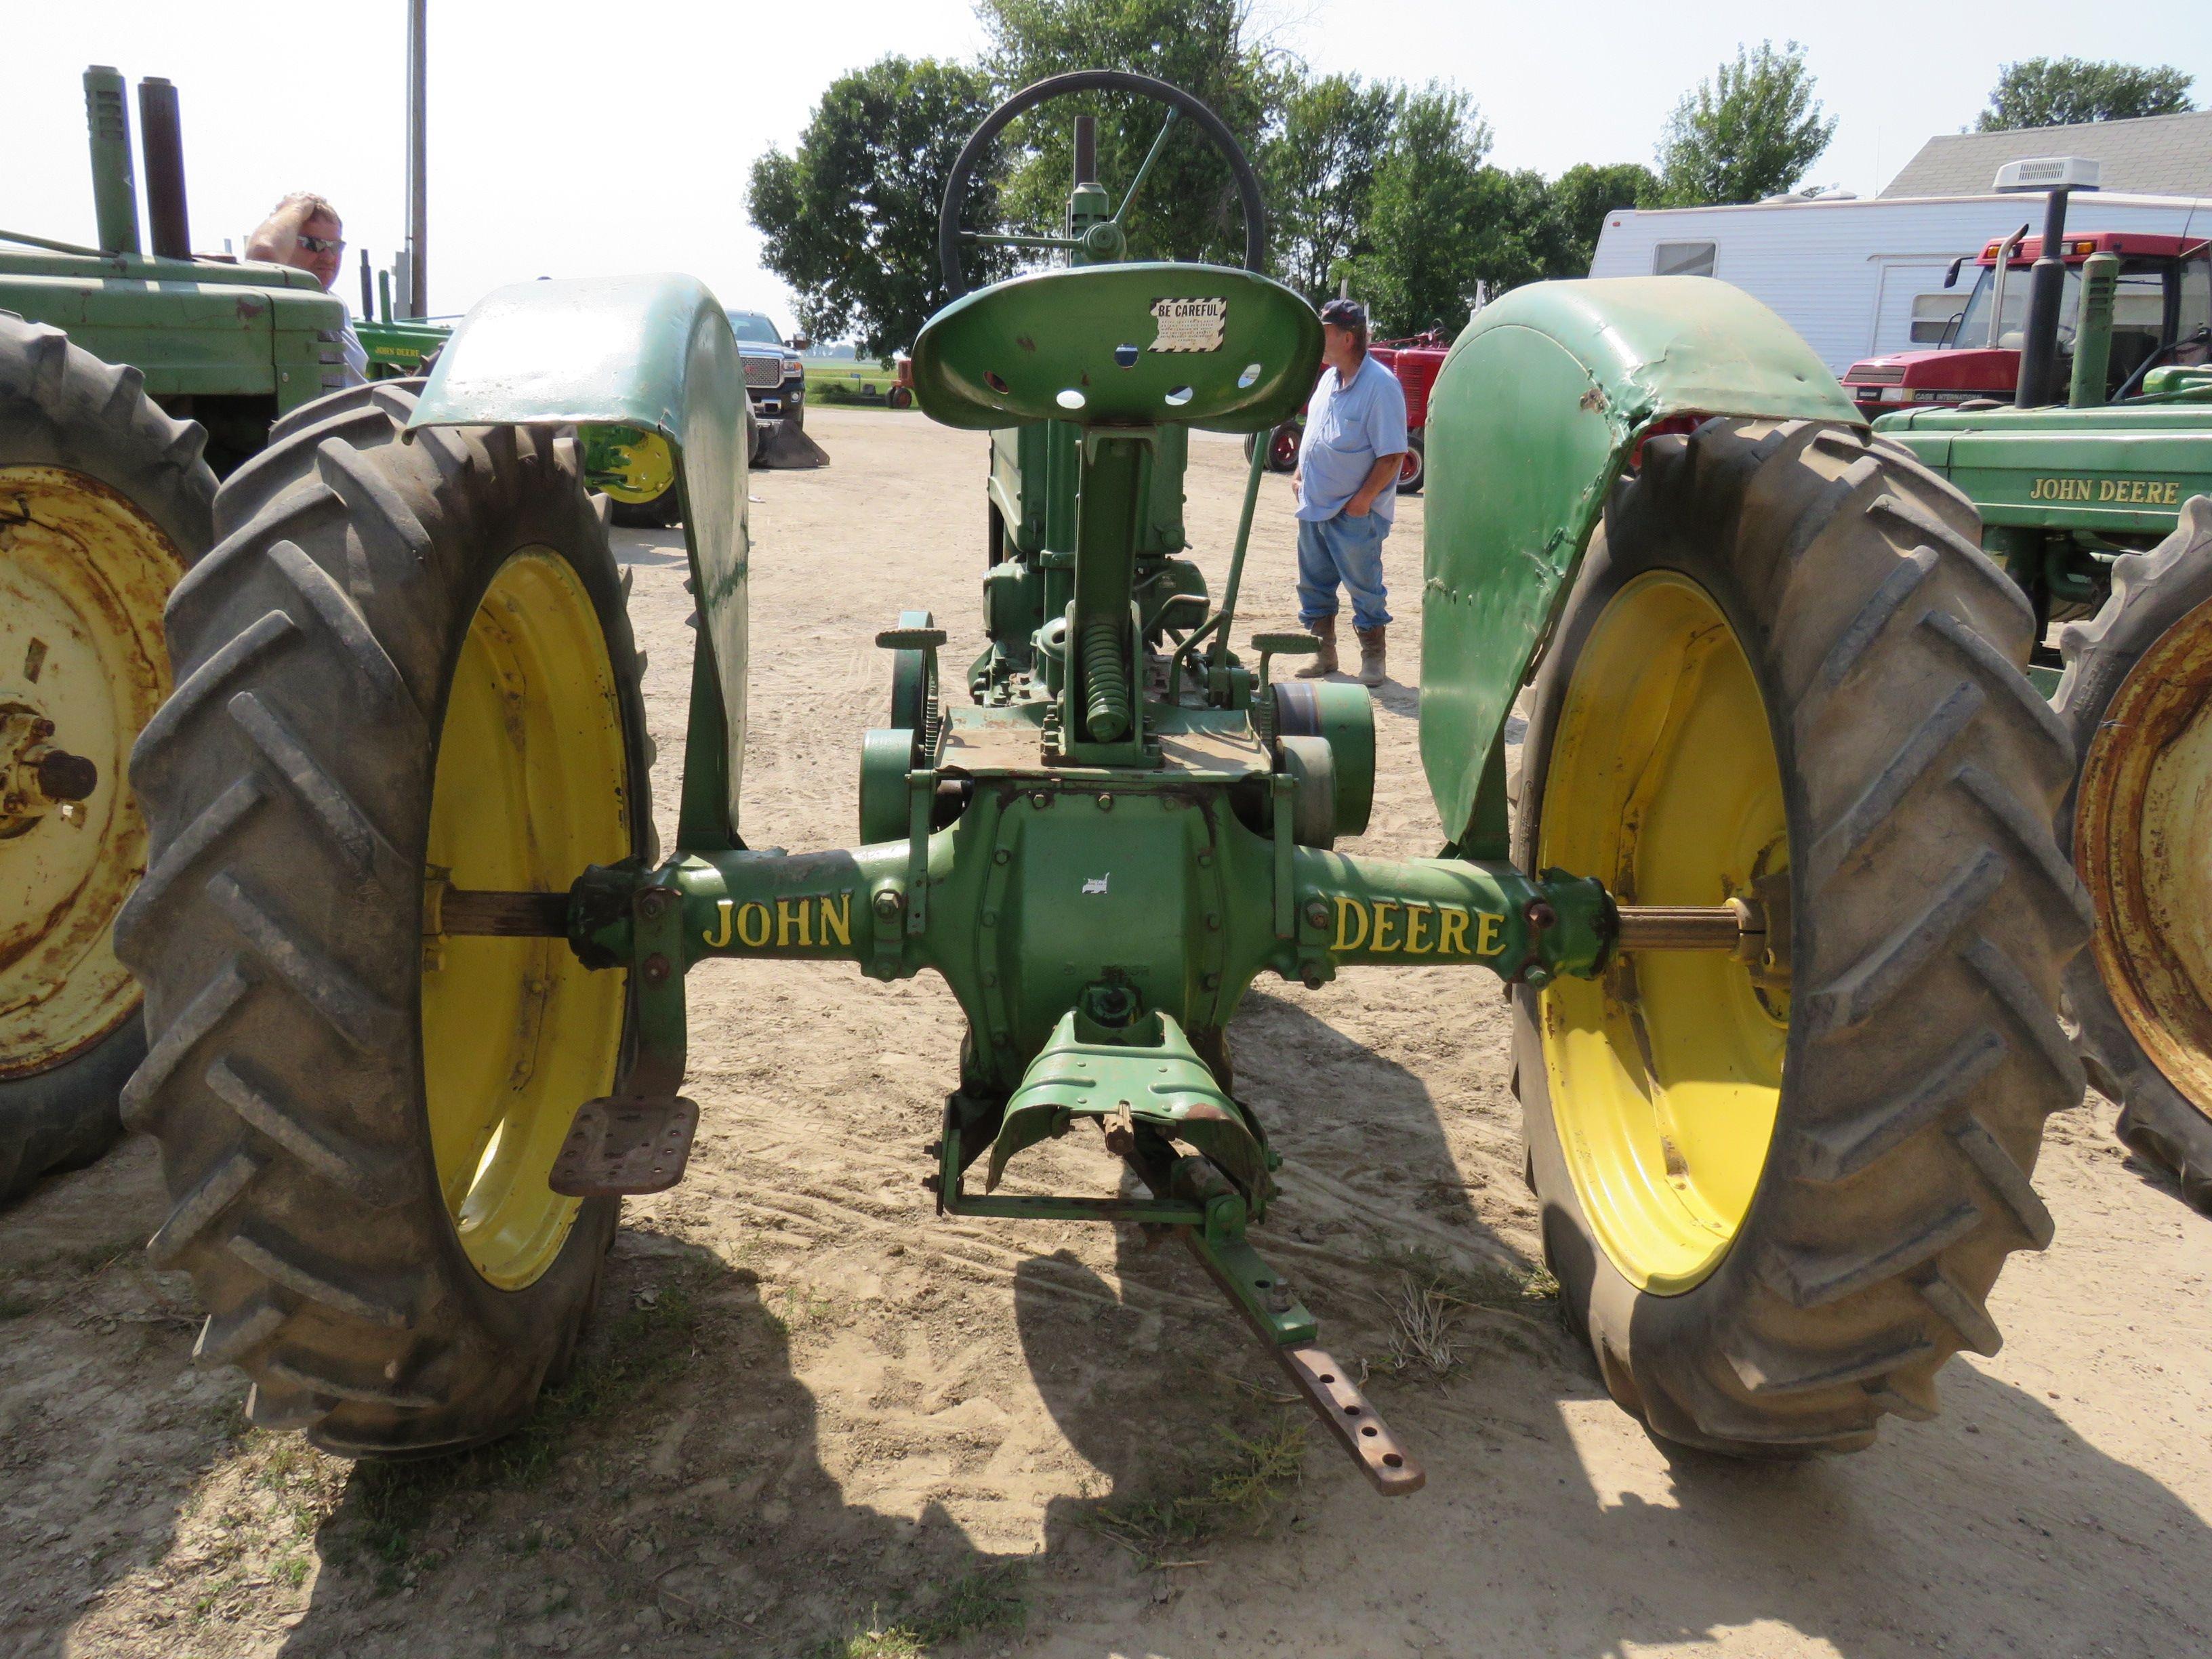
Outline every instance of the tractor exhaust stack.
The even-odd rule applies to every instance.
[[[139,82],[138,96],[149,226],[152,252],[161,258],[188,259],[191,257],[179,100],[176,87],[166,77],[149,76]]]
[[[2057,359],[2057,336],[2064,279],[2063,240],[2069,190],[2063,186],[2052,189],[2049,194],[2040,251],[2032,268],[2029,302],[2015,400],[2016,408],[2041,407],[2055,401],[2053,381]]]

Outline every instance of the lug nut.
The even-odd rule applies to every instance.
[[[887,920],[896,916],[903,908],[903,896],[896,888],[887,887],[877,891],[872,902],[872,908],[878,917]]]

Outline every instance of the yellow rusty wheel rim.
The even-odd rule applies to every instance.
[[[621,460],[621,475],[599,485],[606,495],[626,504],[642,505],[657,500],[675,483],[675,465],[672,453],[665,437],[647,431],[613,447],[613,453]]]
[[[1753,986],[1747,964],[1720,951],[1644,951],[1620,960],[1599,981],[1562,979],[1540,993],[1538,1006],[1551,1109],[1577,1198],[1602,1249],[1626,1279],[1652,1294],[1680,1294],[1702,1282],[1723,1260],[1745,1220],[1765,1167],[1779,1102],[1788,1017],[1787,999]],[[1537,865],[1600,876],[1621,902],[1713,905],[1752,893],[1754,882],[1788,866],[1783,787],[1763,700],[1741,644],[1710,594],[1676,572],[1652,572],[1632,580],[1607,604],[1572,668],[1545,777]]]
[[[456,667],[440,733],[426,860],[457,888],[564,892],[588,864],[616,861],[631,852],[626,754],[616,684],[598,616],[571,566],[548,550],[520,550],[502,564],[474,614]],[[426,938],[421,1001],[424,1094],[438,1178],[464,1249],[487,1281],[514,1290],[534,1282],[557,1257],[580,1205],[550,1191],[546,1177],[579,1104],[612,1091],[624,1026],[625,975],[585,969],[562,939]]]
[[[2085,760],[2077,797],[2075,862],[2092,896],[2098,918],[2094,946],[2103,981],[2124,1022],[2159,1070],[2202,1111],[2212,1098],[2212,600],[2179,620],[2138,661],[2108,704]]]
[[[140,993],[109,945],[112,921],[145,866],[146,829],[126,778],[130,745],[170,689],[161,610],[185,564],[167,535],[118,491],[81,473],[46,465],[0,466],[0,1079],[60,1065],[96,1044],[135,1013]],[[58,806],[36,792],[16,761],[39,741],[93,761],[100,781],[85,801]],[[52,722],[51,738],[33,738],[33,722]]]

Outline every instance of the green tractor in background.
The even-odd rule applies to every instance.
[[[98,229],[97,247],[0,231],[0,1201],[15,1194],[46,1170],[87,1162],[118,1137],[117,1093],[144,1054],[138,990],[110,948],[110,925],[145,865],[145,828],[125,776],[131,744],[171,689],[161,609],[176,581],[212,547],[216,478],[242,467],[308,404],[343,382],[343,307],[303,271],[195,258],[190,252],[175,88],[159,78],[140,82],[151,252],[142,250],[125,80],[112,69],[95,66],[84,75]]]
[[[884,981],[939,972],[965,1027],[924,1182],[947,1213],[1142,1223],[1177,1237],[1365,1475],[1385,1493],[1423,1482],[1256,1237],[1279,1204],[1279,1153],[1236,1084],[1229,1026],[1260,974],[1318,988],[1350,965],[1481,968],[1510,986],[1543,1248],[1613,1398],[1668,1439],[1751,1456],[1863,1447],[1887,1413],[1926,1416],[1949,1356],[1998,1344],[1985,1299],[2006,1255],[2051,1236],[2030,1179],[2045,1116],[2079,1100],[2083,1078],[2057,1016],[2063,967],[2087,936],[2087,904],[2049,826],[2074,771],[2070,745],[2022,674],[2035,620],[1953,489],[1879,443],[1803,343],[1739,291],[1699,278],[1534,285],[1486,309],[1455,346],[1433,398],[1421,755],[1443,824],[1438,856],[1397,860],[1336,850],[1367,822],[1376,732],[1365,690],[1273,678],[1308,635],[1231,641],[1260,464],[1218,597],[1187,551],[1182,510],[1188,431],[1269,432],[1306,398],[1322,340],[1313,308],[1266,276],[1257,179],[1214,112],[1157,80],[1097,70],[1020,91],[977,130],[941,210],[944,276],[957,294],[969,269],[964,174],[1006,123],[1063,93],[1149,98],[1219,149],[1243,208],[1244,267],[1124,261],[1124,224],[1152,162],[1113,200],[1082,120],[1065,224],[1022,243],[1068,260],[956,298],[914,344],[915,400],[936,421],[990,436],[984,654],[951,678],[928,613],[887,628],[895,724],[862,739],[858,846],[796,854],[750,848],[741,832],[750,563],[743,381],[726,314],[696,282],[669,277],[520,283],[476,307],[422,385],[371,386],[324,401],[222,491],[223,550],[179,585],[167,612],[177,688],[133,753],[153,856],[115,939],[146,987],[151,1048],[125,1096],[129,1122],[157,1139],[173,1207],[151,1256],[191,1275],[208,1316],[198,1353],[249,1373],[251,1419],[358,1456],[454,1448],[511,1430],[574,1350],[623,1199],[681,1179],[699,1111],[684,1096],[687,969],[721,956],[847,962]],[[581,421],[656,432],[676,457],[698,626],[675,850],[655,847],[639,670],[618,574],[569,429]],[[1127,1171],[1118,1194],[1041,1193],[1020,1176],[1029,1147],[1093,1132]],[[1507,715],[1535,675],[1519,821],[1506,813]],[[550,318],[593,349],[544,360]]]
[[[2164,318],[2154,349],[2107,402],[2121,260],[2105,252],[2082,260],[2076,316],[2063,316],[2058,300],[2063,269],[2049,251],[2065,247],[2066,191],[2055,191],[2037,262],[2015,403],[1887,414],[1874,429],[1970,496],[1982,518],[1982,544],[2003,564],[2035,611],[2037,642],[2030,669],[2080,755],[2080,778],[2061,808],[2060,837],[2097,908],[2095,943],[2069,969],[2066,994],[2078,1046],[2097,1086],[2123,1104],[2118,1131],[2128,1144],[2177,1174],[2188,1200],[2212,1212],[2212,244],[2198,244],[2173,263],[2164,284]],[[2071,326],[2070,370],[2062,347]]]

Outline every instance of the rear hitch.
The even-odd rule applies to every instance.
[[[1174,1229],[1314,1412],[1379,1493],[1398,1497],[1420,1489],[1426,1478],[1340,1364],[1316,1343],[1316,1322],[1284,1276],[1251,1246],[1246,1231],[1272,1195],[1274,1158],[1249,1110],[1219,1091],[1170,1015],[1156,1012],[1132,1023],[1118,1044],[1080,1008],[1066,1015],[1010,1101],[998,1107],[962,1091],[948,1097],[933,1185],[940,1213],[1010,1218],[1106,1220]],[[1013,1195],[995,1191],[1011,1152],[1066,1132],[1079,1117],[1094,1121],[1147,1194],[1117,1198]],[[985,1152],[984,1134],[989,1139],[988,1191],[973,1195],[964,1189],[965,1170]],[[1178,1152],[1178,1141],[1199,1146],[1204,1153]]]

